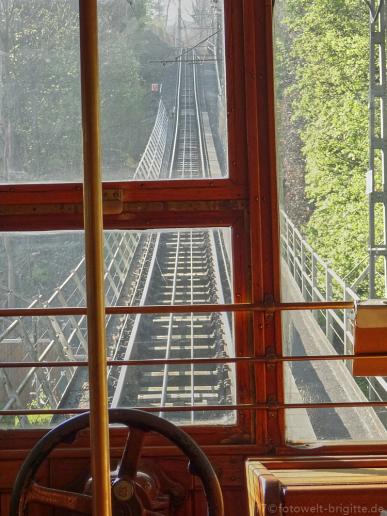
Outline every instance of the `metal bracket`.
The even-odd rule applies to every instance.
[[[119,214],[123,212],[123,189],[107,189],[103,191],[103,213],[107,215]]]

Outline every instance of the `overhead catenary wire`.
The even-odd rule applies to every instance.
[[[163,64],[181,62],[179,61],[184,62],[181,58],[188,53],[192,51],[197,48],[211,38],[219,33],[223,29],[219,29],[202,40],[201,40],[196,44],[193,46],[186,49],[178,55],[172,59],[169,59],[168,56],[164,59],[156,60],[152,60],[148,62],[150,63],[158,63],[158,62]],[[203,62],[210,61],[216,61],[216,59],[207,59],[207,58],[202,60]],[[187,60],[187,62],[191,63],[194,61],[190,60]]]
[[[190,52],[195,49],[208,40],[214,36],[221,32],[222,29],[220,27],[219,29],[200,41],[196,44],[193,46],[186,49],[179,55],[175,58],[176,61],[184,55]]]

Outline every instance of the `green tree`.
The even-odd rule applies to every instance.
[[[3,172],[8,175],[8,181],[19,180],[72,180],[80,177],[81,165],[81,140],[78,32],[78,16],[76,7],[70,2],[56,2],[52,0],[33,0],[29,3],[18,0],[8,3],[8,10],[0,29],[3,44],[2,77],[3,96],[2,101],[2,115],[6,123],[3,132],[4,157]]]
[[[281,60],[288,60],[293,84],[286,84],[283,77],[279,78],[284,98],[290,100],[292,123],[297,129],[301,142],[305,179],[305,194],[311,213],[309,220],[302,228],[312,247],[327,260],[338,274],[345,277],[367,254],[368,226],[367,198],[365,194],[365,173],[368,167],[368,62],[369,56],[368,11],[359,0],[286,0],[283,26],[286,30],[278,35],[283,51],[287,40],[292,42],[287,48],[288,56],[281,52]]]

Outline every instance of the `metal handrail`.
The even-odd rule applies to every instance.
[[[169,120],[166,109],[162,100],[160,98],[158,111],[153,129],[150,136],[146,147],[134,174],[133,180],[143,180],[158,179],[160,175],[163,161],[167,138]]]
[[[50,393],[51,403],[58,404],[75,374],[76,368],[70,361],[86,357],[86,316],[48,316],[44,319],[26,318],[19,317],[12,321],[0,337],[0,345],[6,345],[6,341],[13,337],[20,341],[20,360],[53,361],[69,360],[68,367],[63,369],[48,367],[44,369],[33,367],[28,372],[1,374],[6,398],[4,402],[6,407],[21,406],[31,402],[44,405],[49,401],[47,393]],[[105,238],[106,264],[105,281],[108,299],[111,304],[116,304],[131,263],[134,253],[140,237],[133,233],[124,234],[111,232]],[[85,296],[84,281],[85,277],[84,258],[82,259],[45,303],[39,296],[28,306],[28,309],[73,306],[85,307]],[[117,273],[117,268],[111,266],[112,255],[116,257],[118,264],[122,263],[121,275]],[[108,315],[107,324],[112,316]],[[23,425],[27,424],[24,417]]]
[[[295,280],[305,301],[330,301],[342,299],[356,303],[360,297],[347,285],[311,247],[282,208],[280,212],[281,228],[281,253],[289,271]],[[328,310],[317,310],[313,312],[314,316],[328,339],[336,350],[344,354],[353,353],[353,321],[349,310]]]
[[[281,234],[281,254],[291,275],[296,282],[306,302],[323,301],[332,301],[342,299],[355,303],[360,299],[356,292],[339,276],[329,266],[313,249],[282,208],[280,212]],[[330,343],[339,355],[349,355],[349,358],[353,358],[354,350],[354,325],[351,310],[345,309],[325,309],[312,311],[316,321]],[[387,390],[387,384],[382,377],[363,378],[367,386],[368,398],[375,398],[380,401],[384,401]],[[350,369],[352,364],[350,359],[345,362]]]

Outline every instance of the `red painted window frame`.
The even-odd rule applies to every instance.
[[[269,300],[280,303],[278,213],[275,162],[273,78],[272,59],[271,0],[225,0],[226,55],[230,178],[215,180],[104,183],[103,190],[117,189],[129,207],[125,213],[107,215],[104,219],[104,229],[135,229],[171,227],[192,227],[231,226],[233,233],[233,266],[235,290],[235,302],[263,303]],[[0,186],[0,231],[32,231],[81,229],[83,225],[81,208],[82,198],[82,184],[29,184]],[[284,417],[282,411],[275,411],[275,418],[266,411],[239,412],[237,424],[231,428],[217,426],[215,434],[212,427],[188,428],[200,443],[213,444],[225,442],[254,444],[257,454],[285,444]],[[237,355],[264,356],[274,349],[281,354],[280,314],[268,315],[262,312],[235,314]],[[272,400],[283,401],[282,366],[269,364],[237,365],[239,402],[266,402]],[[27,433],[33,441],[41,432],[34,430],[16,430],[15,444],[21,439],[25,444]],[[49,215],[39,213],[39,208],[43,206],[60,210]],[[157,210],[144,213],[145,203],[157,203]],[[215,210],[208,210],[207,206],[212,201],[217,202]],[[229,201],[234,202],[234,209],[230,210]],[[29,211],[22,213],[27,206]]]

